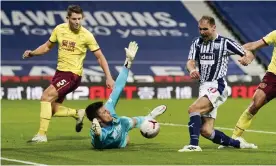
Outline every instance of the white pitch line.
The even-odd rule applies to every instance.
[[[37,163],[26,161],[20,160],[12,159],[1,157],[1,160],[11,161],[14,162],[26,164],[35,165],[46,166],[48,165]]]
[[[257,130],[246,130],[246,132],[259,133],[267,134],[271,134],[276,135],[276,132],[265,131]],[[184,127],[188,127],[188,125],[179,124],[165,123],[160,123],[161,125],[168,126],[177,126]],[[235,129],[230,128],[220,127],[214,127],[217,129],[228,130],[232,131]]]

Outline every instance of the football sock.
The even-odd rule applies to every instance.
[[[248,129],[250,126],[252,121],[253,115],[247,111],[249,110],[247,108],[240,117],[237,123],[233,132],[232,138],[236,138],[241,136],[243,134],[244,130]]]
[[[55,112],[53,116],[56,117],[71,117],[78,118],[77,111],[78,110],[70,108],[60,105],[59,104],[57,112]]]
[[[40,135],[46,135],[46,133],[48,129],[49,123],[52,115],[52,111],[51,104],[52,103],[48,102],[41,101],[41,105],[40,120],[40,127],[38,133]]]
[[[233,139],[226,135],[222,132],[218,130],[214,130],[211,135],[209,139],[212,140],[213,143],[219,144],[225,146],[232,146],[238,148],[240,147],[240,142],[237,140]]]
[[[198,146],[199,140],[200,131],[201,123],[201,118],[200,113],[194,112],[192,113],[190,113],[190,122],[188,123],[190,138],[190,145]]]

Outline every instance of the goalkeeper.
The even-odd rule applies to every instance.
[[[93,122],[90,131],[90,135],[92,139],[91,142],[94,148],[99,149],[122,148],[126,147],[129,142],[129,138],[128,133],[131,129],[135,128],[139,128],[143,121],[147,119],[154,119],[158,116],[162,114],[166,111],[166,106],[162,105],[155,108],[149,115],[145,116],[140,116],[131,118],[122,116],[121,118],[116,114],[115,109],[120,95],[126,84],[127,79],[129,70],[135,57],[136,53],[138,49],[138,46],[136,42],[130,42],[128,48],[125,48],[126,54],[126,58],[124,66],[116,80],[115,87],[112,91],[108,100],[104,105],[103,102],[96,102],[91,104],[87,107],[85,111],[88,119]]]

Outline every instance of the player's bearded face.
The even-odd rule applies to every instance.
[[[70,29],[74,31],[79,30],[80,26],[81,26],[81,22],[83,18],[82,14],[75,13],[71,13],[73,14],[69,17],[68,18],[69,23],[70,27]]]
[[[207,22],[209,21],[203,21],[199,22],[199,32],[201,36],[203,39],[204,40],[212,40],[213,35],[214,37],[215,29],[215,25],[211,25]]]
[[[104,108],[106,107],[102,107],[98,112],[98,117],[102,123],[107,123],[112,121],[113,119],[109,111]]]

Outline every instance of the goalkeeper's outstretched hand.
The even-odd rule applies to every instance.
[[[138,44],[134,41],[132,41],[131,43],[130,41],[128,48],[125,48],[126,56],[125,66],[128,68],[130,68],[135,57],[139,47],[138,48]]]

